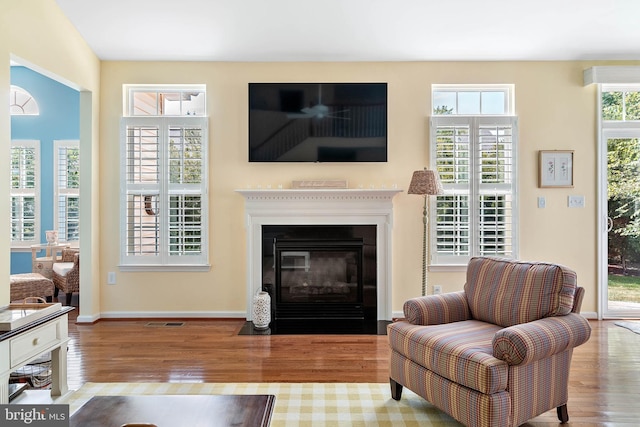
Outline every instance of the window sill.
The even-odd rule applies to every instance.
[[[31,247],[29,246],[14,246],[10,248],[11,252],[18,252],[31,253]]]

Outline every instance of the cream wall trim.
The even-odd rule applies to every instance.
[[[595,66],[584,70],[584,85],[586,86],[592,84],[623,84],[640,83],[640,66]]]

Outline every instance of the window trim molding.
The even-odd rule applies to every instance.
[[[631,91],[640,91],[640,66],[623,67],[611,66],[609,67],[593,67],[585,71],[585,84],[597,84],[596,112],[597,132],[597,145],[596,153],[597,161],[597,216],[596,220],[597,238],[597,320],[609,318],[632,317],[638,316],[636,311],[627,309],[610,309],[608,303],[608,256],[608,229],[607,225],[608,211],[608,159],[607,140],[613,138],[640,138],[640,121],[611,121],[602,119],[602,93],[613,88],[631,89]],[[592,80],[586,80],[589,73]]]
[[[587,86],[591,84],[619,84],[623,85],[640,84],[640,66],[593,66],[583,71],[583,85]]]

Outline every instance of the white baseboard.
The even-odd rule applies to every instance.
[[[224,318],[233,319],[246,319],[246,313],[243,311],[213,312],[209,311],[203,312],[182,312],[152,311],[140,312],[113,311],[109,312],[105,312],[92,316],[78,316],[77,323],[93,323],[101,319],[150,319],[154,318],[167,319],[175,318],[188,319],[207,319],[205,318],[218,319]],[[582,312],[581,314],[588,319],[598,319],[597,312]],[[404,317],[403,311],[394,311],[392,314],[393,318],[400,318]]]
[[[597,312],[581,312],[580,314],[584,317],[588,319],[598,319],[598,317]]]
[[[189,319],[190,318],[196,319],[211,318],[223,318],[246,319],[246,312],[242,311],[216,312],[210,311],[196,312],[192,311],[186,312],[162,311],[136,311],[132,312],[120,311],[113,311],[109,312],[101,312],[98,319],[135,319],[160,318],[164,319],[179,318]],[[80,316],[78,321],[80,323]]]

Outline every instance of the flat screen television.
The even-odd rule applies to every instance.
[[[387,83],[249,83],[249,145],[248,154],[250,162],[387,162]]]

